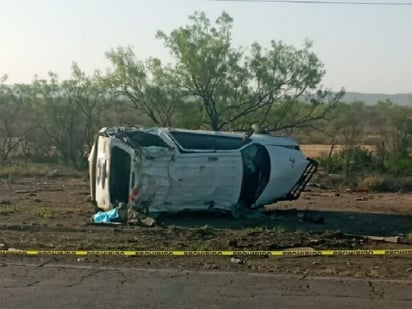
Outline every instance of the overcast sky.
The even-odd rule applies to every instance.
[[[412,6],[380,6],[297,4],[250,2],[224,2],[205,0],[0,0],[0,75],[9,74],[9,83],[31,82],[35,73],[44,78],[48,71],[56,72],[61,79],[69,78],[71,62],[76,61],[87,73],[97,69],[105,70],[109,65],[103,54],[112,47],[132,45],[139,58],[143,59],[152,56],[167,60],[169,56],[162,43],[154,37],[157,30],[169,31],[188,22],[188,16],[195,11],[203,11],[213,20],[224,10],[234,18],[234,45],[249,46],[254,40],[266,46],[271,39],[280,40],[301,48],[306,38],[313,41],[315,51],[324,64],[327,72],[322,84],[326,87],[337,90],[343,87],[348,91],[391,93],[412,92]]]

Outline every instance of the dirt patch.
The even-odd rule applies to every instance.
[[[355,249],[412,247],[407,235],[412,231],[412,194],[376,194],[326,191],[318,190],[304,193],[301,199],[295,202],[283,202],[266,207],[262,218],[251,220],[236,220],[227,214],[201,213],[187,213],[159,216],[155,228],[126,225],[104,226],[91,225],[90,219],[94,212],[94,207],[89,201],[87,178],[59,178],[43,179],[34,178],[4,179],[0,189],[0,243],[9,248],[26,249],[92,250],[279,250],[296,247],[311,247],[315,249]],[[66,257],[25,257],[1,256],[2,261],[13,259],[40,259],[46,262],[58,259],[79,263],[119,263],[126,265],[160,267],[230,269],[249,271],[298,273],[304,274],[411,278],[412,259],[408,257],[335,257],[289,258],[242,258],[242,263],[232,263],[229,258],[217,257],[154,258]],[[354,236],[354,234],[378,235],[387,236],[400,235],[401,244],[396,244],[367,240]]]

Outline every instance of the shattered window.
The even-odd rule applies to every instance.
[[[244,143],[241,137],[236,137],[224,136],[205,134],[194,133],[180,132],[176,132],[172,131],[170,133],[182,147],[186,149],[209,150],[231,150],[238,149],[244,145]]]
[[[135,131],[133,132],[127,132],[126,135],[135,143],[143,147],[156,146],[171,148],[157,135],[151,134],[139,131]]]

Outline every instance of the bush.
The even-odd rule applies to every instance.
[[[368,176],[370,177],[363,178],[359,183],[359,188],[369,191],[377,191],[381,190],[382,187],[385,182],[385,181],[384,177],[380,176]]]
[[[340,173],[346,170],[346,158],[350,155],[350,171],[372,171],[376,166],[376,159],[373,152],[365,148],[358,146],[354,146],[349,154],[349,149],[344,149],[335,153],[330,159],[326,156],[319,157],[319,162],[320,166],[330,173]]]
[[[386,175],[382,177],[383,181],[382,183],[376,183],[376,184],[373,190],[377,192],[401,192],[403,193],[408,192],[412,192],[412,177],[395,177],[391,175]]]
[[[332,190],[344,190],[348,188],[352,188],[357,186],[357,179],[354,177],[345,177],[344,175],[338,174],[325,174],[321,172],[320,172],[316,174],[315,175],[312,181],[313,183],[317,183],[318,185],[321,189]]]
[[[390,174],[394,175],[395,176],[412,176],[412,158],[407,157],[407,158],[392,159],[388,160],[385,164],[386,171]]]

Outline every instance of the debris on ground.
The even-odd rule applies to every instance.
[[[230,259],[231,263],[238,264],[243,264],[244,262],[242,259],[234,257],[233,257]]]
[[[156,222],[153,218],[149,217],[145,217],[147,218],[141,219],[140,218],[139,223],[143,225],[148,227],[152,227],[154,226]]]
[[[400,241],[400,236],[380,237],[382,236],[371,236],[367,235],[363,237],[369,240],[378,241],[380,241],[392,243],[399,243]]]
[[[381,236],[365,235],[361,235],[345,234],[345,236],[349,237],[353,237],[360,238],[366,240],[378,241],[382,242],[395,243],[400,243],[401,237],[402,236]]]
[[[20,194],[30,193],[30,191],[26,190],[15,190],[15,192],[13,193]]]
[[[309,242],[311,244],[315,244],[315,245],[319,244],[320,241],[317,239],[310,239]]]
[[[133,225],[139,225],[149,227],[153,227],[156,223],[155,219],[144,214],[136,210],[132,207],[130,207],[125,203],[119,203],[119,205],[112,209],[105,212],[101,211],[93,215],[92,222],[100,224],[118,224],[125,223]]]
[[[106,212],[100,211],[94,215],[93,216],[93,221],[96,223],[108,223],[113,222],[117,219],[119,218],[118,209],[116,208],[114,208]]]

